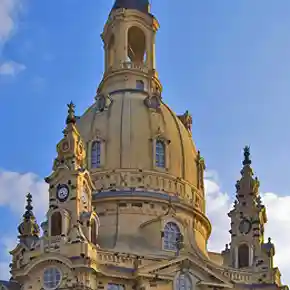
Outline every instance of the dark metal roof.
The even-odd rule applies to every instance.
[[[149,0],[115,0],[115,3],[112,9],[113,10],[121,8],[128,9],[134,9],[144,13],[149,13]]]

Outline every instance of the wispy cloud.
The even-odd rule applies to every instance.
[[[17,16],[20,9],[21,5],[20,5],[22,1],[18,0],[0,0],[0,55],[1,57],[3,47],[8,40],[13,34],[16,30]],[[16,76],[17,74],[25,69],[25,67],[23,64],[17,63],[14,61],[5,61],[1,64],[0,62],[0,75],[12,76]]]
[[[0,65],[0,75],[12,76],[16,76],[18,74],[22,71],[26,69],[26,66],[22,64],[12,61],[7,61],[1,64]]]
[[[17,13],[18,8],[19,10],[19,1],[17,0],[1,0],[0,3],[0,43],[4,43],[10,37],[12,33],[15,29],[15,20]]]

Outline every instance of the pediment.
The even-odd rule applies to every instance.
[[[232,288],[233,286],[230,280],[225,277],[220,273],[211,268],[210,270],[202,261],[185,256],[181,256],[173,258],[169,261],[155,262],[154,264],[150,264],[143,267],[141,266],[138,271],[139,275],[158,277],[160,278],[174,280],[177,274],[181,272],[185,272],[189,273],[196,278],[197,284],[202,285],[206,285],[220,287]]]

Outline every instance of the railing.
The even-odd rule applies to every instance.
[[[126,61],[126,62],[121,63],[121,68],[123,69],[127,69],[138,70],[143,72],[146,73],[148,72],[148,68],[146,67],[144,63],[135,63],[130,61]]]
[[[124,61],[126,62],[121,62],[119,66],[113,66],[109,67],[109,68],[105,74],[111,73],[112,72],[121,70],[125,69],[130,70],[139,71],[144,73],[148,73],[149,70],[148,69],[144,63],[137,63],[129,61]]]
[[[235,282],[251,283],[251,275],[247,273],[244,273],[238,272],[234,270],[228,270],[230,269],[223,271],[223,275],[228,278]]]

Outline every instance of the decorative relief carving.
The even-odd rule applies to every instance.
[[[191,131],[192,125],[192,117],[188,110],[182,115],[177,116],[183,124],[188,131]]]
[[[157,111],[159,108],[160,110],[161,102],[160,97],[156,96],[158,95],[153,95],[151,96],[147,96],[144,101],[144,105],[145,104],[147,108]]]
[[[101,112],[105,110],[108,110],[111,105],[113,102],[112,98],[108,95],[105,96],[104,94],[98,94],[95,98],[96,102],[96,106],[97,112]]]

